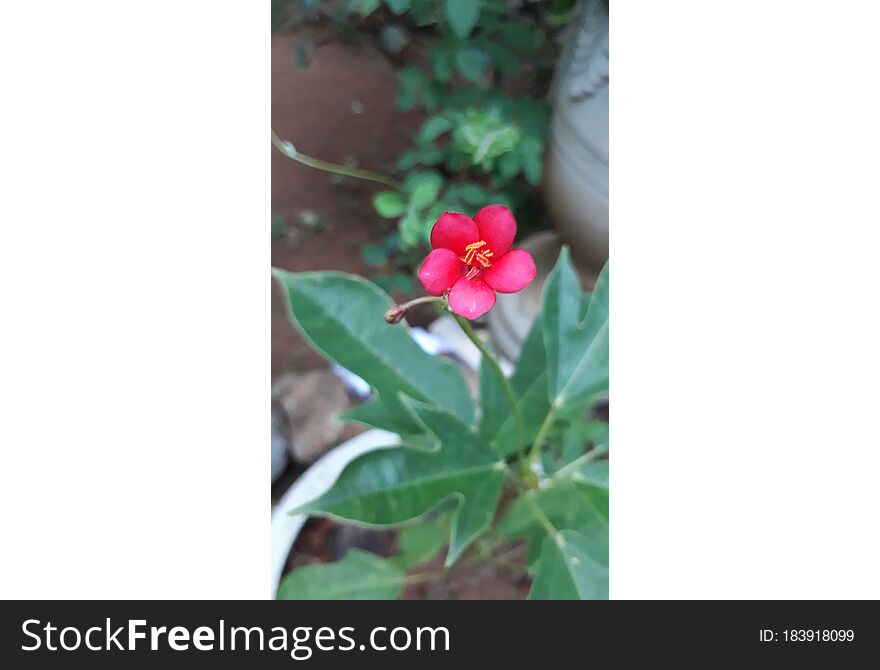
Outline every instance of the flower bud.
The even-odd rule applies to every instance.
[[[395,305],[386,312],[384,316],[385,321],[390,324],[395,324],[400,322],[406,314],[408,310],[407,306],[399,305]]]

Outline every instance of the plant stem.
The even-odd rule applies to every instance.
[[[384,318],[387,323],[392,324],[399,323],[406,315],[409,310],[416,305],[428,303],[436,303],[444,305],[448,304],[447,300],[445,296],[423,296],[399,305],[394,305],[386,311]]]
[[[481,353],[483,357],[490,365],[506,397],[509,404],[517,426],[517,445],[521,444],[524,436],[524,422],[514,395],[509,383],[500,366],[496,357],[491,353],[483,342],[475,333],[467,319],[457,314],[453,314],[460,327]]]
[[[555,541],[559,542],[559,532],[543,511],[533,499],[530,491],[524,492],[522,497],[526,499],[536,517],[543,526],[549,535],[554,538]]]
[[[422,296],[397,306],[403,309],[408,310],[416,305],[428,303],[436,303],[444,305],[448,304],[446,296]]]
[[[555,419],[555,407],[552,405],[540,427],[533,443],[527,459],[530,466],[536,462],[545,439]]]
[[[283,139],[272,130],[272,144],[283,154],[289,158],[302,164],[315,169],[340,175],[379,183],[396,190],[403,190],[403,184],[393,179],[372,171],[349,167],[314,158],[300,153],[292,143]]]
[[[552,478],[563,477],[583,465],[590,462],[595,459],[607,454],[607,450],[594,447],[594,448],[573,460],[569,463],[553,473]]]

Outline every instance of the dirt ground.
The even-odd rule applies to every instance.
[[[301,153],[341,164],[356,159],[358,166],[388,173],[419,123],[416,115],[398,113],[393,106],[396,95],[396,73],[385,60],[336,43],[318,47],[309,66],[301,69],[294,63],[294,36],[272,35],[272,127],[282,137],[294,143]],[[331,269],[370,275],[370,268],[361,261],[360,250],[364,244],[380,240],[388,225],[372,211],[371,196],[382,187],[353,179],[340,183],[333,176],[298,164],[272,149],[272,185],[271,204],[273,216],[284,217],[284,231],[272,240],[272,266],[294,271]],[[273,281],[272,292],[272,381],[285,371],[314,369],[326,363],[305,344],[289,323],[280,291]]]

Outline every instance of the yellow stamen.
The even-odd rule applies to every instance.
[[[488,244],[483,240],[479,241],[466,246],[466,255],[461,257],[461,260],[470,266],[475,266],[477,262],[484,269],[491,266],[491,259],[493,252],[487,248],[483,249]]]

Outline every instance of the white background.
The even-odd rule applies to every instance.
[[[0,179],[0,507],[2,539],[0,597],[259,598],[268,596],[269,506],[269,3],[157,2],[7,3],[0,12]],[[612,596],[617,598],[880,597],[878,533],[880,425],[878,414],[880,250],[878,191],[878,11],[867,2],[616,2],[612,8],[612,426]]]
[[[611,472],[611,596],[617,598],[880,598],[880,485],[880,192],[880,95],[878,89],[880,5],[863,2],[613,2],[611,46],[611,246],[613,285],[611,296],[611,420],[614,450]]]
[[[0,512],[2,516],[0,594],[6,597],[173,598],[266,597],[269,570],[270,118],[269,2],[5,2],[0,11],[0,65],[2,69],[0,302]]]

